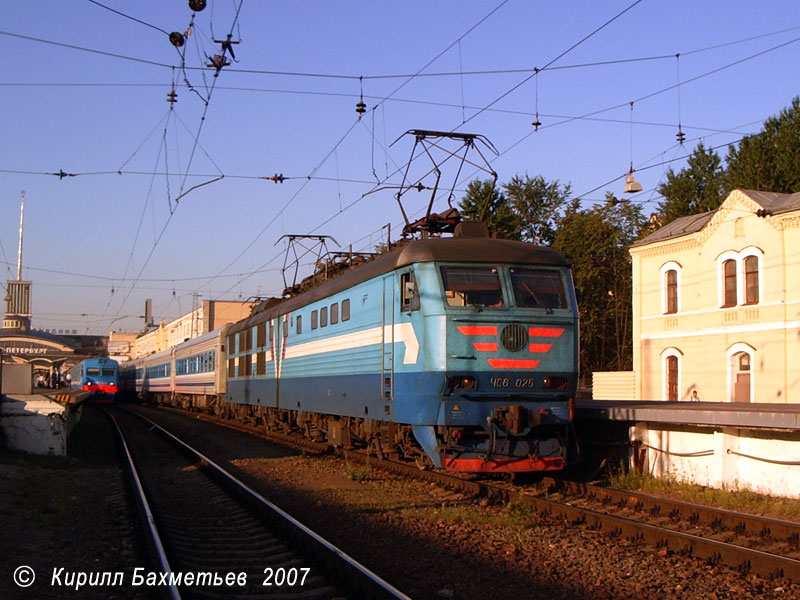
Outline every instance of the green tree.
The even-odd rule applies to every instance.
[[[479,220],[487,198],[491,197],[486,214],[487,225],[492,233],[497,236],[516,240],[520,240],[521,221],[511,208],[507,198],[491,180],[480,181],[476,179],[469,183],[465,194],[459,206],[459,210],[464,218],[470,220]]]
[[[745,137],[737,147],[730,146],[727,154],[728,174],[731,187],[785,193],[800,192],[800,98],[795,98],[790,107],[785,109],[776,117],[772,117],[765,121],[763,131],[755,135]]]
[[[628,248],[639,236],[647,222],[639,205],[620,201],[608,192],[605,203],[586,210],[582,209],[578,200],[573,200],[560,221],[553,246],[570,262],[579,303],[581,325],[580,344],[580,372],[587,376],[596,371],[632,369],[632,276]]]
[[[707,150],[701,142],[688,159],[688,166],[676,173],[670,168],[666,176],[666,183],[662,183],[657,190],[665,199],[658,207],[658,214],[663,225],[680,217],[704,212],[718,208],[729,191],[727,177],[720,158],[712,148]]]
[[[513,211],[521,219],[520,238],[524,241],[540,245],[552,245],[555,238],[557,224],[568,201],[572,187],[568,184],[562,186],[558,180],[547,182],[540,174],[532,178],[526,174],[524,178],[515,175],[503,188]]]

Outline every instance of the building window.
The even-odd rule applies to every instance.
[[[737,305],[737,285],[736,262],[733,258],[723,261],[724,298],[723,307],[731,307]]]
[[[746,304],[755,304],[759,302],[759,261],[757,256],[749,256],[744,260],[745,282],[745,292]]]
[[[678,285],[677,270],[671,269],[665,272],[666,302],[666,313],[671,314],[678,312]]]

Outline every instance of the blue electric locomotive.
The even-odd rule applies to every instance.
[[[99,402],[113,402],[119,386],[119,364],[115,360],[108,358],[88,358],[70,370],[70,388],[92,392],[91,400]]]
[[[501,472],[557,470],[565,466],[577,377],[578,351],[578,313],[569,266],[554,250],[511,240],[454,237],[407,241],[381,256],[288,299],[255,310],[249,318],[230,326],[224,339],[225,403],[239,417],[262,417],[267,427],[303,431],[311,438],[345,446],[368,445],[378,453],[416,458],[418,462],[456,471]]]

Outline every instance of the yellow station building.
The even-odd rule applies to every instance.
[[[800,403],[800,193],[786,194],[734,189],[717,210],[674,220],[631,247],[633,286],[633,372],[629,378],[632,399],[691,401],[693,390],[702,401],[773,403]]]

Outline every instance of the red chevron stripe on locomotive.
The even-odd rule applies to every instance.
[[[536,359],[519,359],[487,358],[488,365],[495,369],[535,369],[542,360]],[[473,325],[469,326],[457,326],[458,331],[467,337],[478,336],[496,336],[498,332],[498,326]],[[528,327],[528,335],[533,338],[558,338],[566,331],[562,328]],[[481,341],[472,343],[474,349],[479,352],[496,352],[500,349],[496,342]],[[532,343],[528,344],[528,352],[533,353],[548,353],[552,348],[552,343]]]

